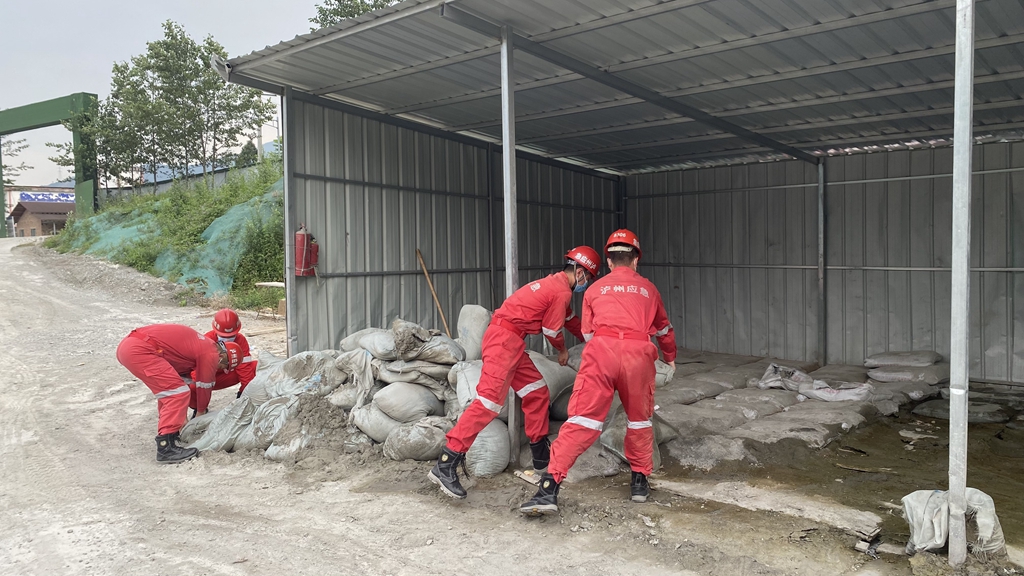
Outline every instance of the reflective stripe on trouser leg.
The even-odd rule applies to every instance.
[[[511,386],[521,400],[524,429],[527,437],[531,443],[540,441],[549,434],[550,393],[546,382],[528,354],[523,353],[511,379]]]
[[[622,402],[627,421],[627,426],[624,443],[624,453],[633,471],[648,475],[653,471],[654,434],[652,425],[654,384],[655,373],[654,362],[657,357],[657,349],[648,342],[633,341],[621,343],[622,364],[621,371],[616,381],[616,389]]]
[[[562,482],[570,469],[580,455],[588,449],[598,438],[612,402],[614,391],[614,384],[610,375],[617,373],[619,361],[616,351],[606,344],[606,338],[595,338],[584,348],[580,371],[577,377],[568,409],[570,418],[561,428],[558,436],[551,448],[551,458],[548,470],[557,482]]]
[[[118,345],[117,358],[120,363],[145,384],[158,399],[158,411],[159,417],[158,434],[163,435],[179,431],[186,420],[190,395],[188,386],[183,383],[182,378],[168,362],[154,351],[152,345],[137,338],[127,337]]]
[[[472,402],[459,418],[455,426],[446,435],[448,449],[462,453],[468,451],[478,435],[501,411],[504,400],[507,396],[513,372],[519,361],[520,355],[525,356],[525,343],[509,331],[499,327],[490,327],[485,333],[482,349],[484,362],[480,380],[477,386],[477,400]]]

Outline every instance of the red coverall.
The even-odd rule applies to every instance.
[[[463,453],[468,450],[481,430],[499,414],[506,399],[510,385],[522,400],[526,433],[531,442],[539,441],[548,434],[549,391],[542,376],[525,351],[524,335],[542,333],[558,351],[566,350],[562,331],[563,326],[581,341],[580,321],[570,307],[572,293],[566,273],[558,272],[520,288],[510,296],[494,314],[483,338],[482,347],[483,364],[481,377],[477,387],[477,397],[460,417],[456,425],[447,435],[447,445],[452,450]]]
[[[189,407],[201,414],[207,410],[210,402],[213,390],[219,390],[240,384],[239,395],[255,377],[257,364],[256,360],[250,356],[250,349],[246,338],[241,334],[236,334],[234,341],[241,349],[242,359],[239,365],[233,370],[217,371],[215,383],[212,389],[206,389],[192,386]],[[216,342],[218,337],[216,333],[212,330],[205,334],[206,338]],[[197,379],[193,375],[193,380]]]
[[[194,371],[197,388],[212,389],[220,361],[220,355],[216,343],[187,326],[172,324],[158,324],[135,329],[119,344],[116,355],[119,362],[146,385],[157,396],[159,419],[158,434],[163,435],[178,432],[186,421],[190,389],[188,381]]]
[[[583,302],[583,331],[588,342],[584,350],[579,371],[568,407],[569,419],[562,427],[558,437],[552,445],[549,472],[560,484],[576,460],[599,437],[615,392],[619,394],[628,420],[624,450],[633,471],[650,475],[653,468],[653,430],[651,420],[654,406],[655,362],[658,357],[658,349],[649,338],[656,336],[665,362],[674,362],[677,353],[673,328],[669,322],[660,294],[653,284],[627,266],[619,266],[588,289]]]

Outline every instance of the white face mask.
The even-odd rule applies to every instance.
[[[218,342],[234,342],[236,337],[232,336],[228,337],[218,336],[217,338]]]

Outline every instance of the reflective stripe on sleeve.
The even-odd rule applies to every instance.
[[[207,389],[211,389],[215,386],[213,382],[206,383],[208,382],[200,382],[198,381],[194,383],[199,388]]]
[[[542,331],[545,336],[552,338],[556,338],[559,334],[559,332],[554,330],[549,329],[545,327],[542,327]]]
[[[521,398],[523,398],[530,393],[540,389],[546,387],[546,384],[544,380],[541,380],[530,384],[515,392]]]
[[[659,337],[667,335],[669,331],[674,328],[673,327],[671,323],[666,326],[666,327],[659,331],[655,332],[654,336]]]
[[[603,427],[603,422],[577,415],[569,418],[566,423],[569,424],[574,424],[600,432]]]
[[[649,420],[645,420],[637,422],[631,421],[627,421],[627,429],[639,429],[648,428],[652,427],[652,422]]]
[[[585,343],[586,342],[588,342],[593,338],[594,334],[595,333],[586,333],[584,334],[583,334]]]
[[[246,356],[240,361],[240,365],[241,363],[245,363],[252,362],[253,360],[251,356]]]
[[[565,318],[566,321],[571,320],[576,317],[576,315],[574,311],[571,311],[569,315]]]
[[[155,394],[156,398],[159,399],[190,392],[190,388],[188,385],[184,385],[177,388],[170,390],[160,392]]]

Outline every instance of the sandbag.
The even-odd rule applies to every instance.
[[[568,410],[568,406],[571,399],[573,387],[566,387],[557,397],[551,399],[549,409],[549,415],[552,420],[563,421],[569,419]]]
[[[223,451],[232,451],[237,436],[251,423],[257,406],[248,398],[243,395],[218,412],[216,416],[210,423],[205,433],[195,442],[189,446],[202,451],[218,450]]]
[[[361,349],[341,355],[336,362],[336,366],[350,374],[350,383],[355,389],[355,398],[351,408],[357,408],[369,402],[372,397],[371,392],[377,384],[376,375],[380,361],[374,358],[370,352],[366,350]],[[353,424],[353,416],[350,411],[349,424]],[[342,398],[338,398],[334,403],[338,405]],[[344,398],[347,404],[348,398]]]
[[[377,328],[367,328],[356,332],[342,339],[339,343],[339,350],[343,352],[351,352],[361,348],[360,342],[363,337],[374,334],[378,334],[388,332],[388,330]]]
[[[393,362],[388,363],[383,366],[383,371],[399,374],[422,374],[435,380],[442,381],[447,379],[452,366],[447,364],[438,364],[421,360],[408,361],[402,360],[398,360]]]
[[[466,455],[465,463],[471,475],[479,477],[489,477],[500,473],[506,469],[510,460],[510,440],[507,425],[498,418],[490,422],[480,433]]]
[[[349,378],[349,372],[338,367],[338,352],[331,350],[302,352],[264,370],[258,370],[256,376],[246,387],[242,393],[242,397],[247,397],[256,405],[260,405],[272,398],[296,395],[302,393],[329,394]]]
[[[275,355],[267,351],[261,351],[256,354],[257,358],[257,373],[263,370],[274,367],[287,359]]]
[[[561,395],[564,390],[572,387],[576,377],[576,371],[567,366],[562,366],[540,353],[533,351],[526,352],[535,366],[541,374],[545,383],[548,388],[550,398],[555,398]]]
[[[458,362],[464,361],[466,357],[466,353],[459,344],[450,338],[444,335],[434,336],[420,348],[401,357],[406,360],[418,360],[440,364],[452,365]]]
[[[941,363],[923,367],[903,366],[887,366],[871,369],[867,375],[873,380],[884,382],[921,382],[934,385],[949,381],[950,364]]]
[[[726,389],[734,389],[747,387],[748,375],[721,368],[717,368],[709,372],[703,372],[687,377],[695,380],[707,382],[719,385]]]
[[[388,416],[397,421],[403,423],[415,422],[428,416],[438,416],[444,414],[444,407],[441,401],[437,399],[430,390],[417,384],[398,382],[386,386],[373,397],[373,403]]]
[[[464,411],[477,396],[476,388],[479,383],[482,372],[483,361],[474,361],[472,362],[461,362],[453,366],[452,373],[456,379],[456,390],[459,403]],[[508,406],[503,404],[502,409],[497,418],[507,423],[508,413]]]
[[[821,381],[814,381],[810,383],[800,383],[799,394],[806,398],[829,402],[850,400],[855,401],[868,401],[872,399],[875,393],[874,387],[870,384],[847,384],[834,388]]]
[[[331,404],[348,411],[355,407],[361,394],[363,393],[357,385],[350,383],[339,387],[326,398]],[[376,393],[383,389],[385,384],[378,381],[365,394],[367,401],[372,400]]]
[[[656,372],[655,379],[655,384],[656,388],[662,387],[673,380],[675,372],[675,369],[669,364],[664,362],[659,359],[655,361],[655,368]]]
[[[383,454],[393,460],[408,460],[429,461],[438,458],[446,442],[445,434],[454,426],[451,421],[442,417],[432,416],[398,426],[389,434],[383,445]]]
[[[306,434],[299,434],[290,437],[286,440],[273,444],[267,448],[264,454],[265,458],[278,462],[294,462],[298,453],[309,445],[313,438]]]
[[[619,404],[611,410],[604,424],[603,430],[599,438],[601,445],[624,462],[628,462],[624,450],[624,443],[628,421],[623,407]],[[664,420],[656,411],[652,418],[652,425],[654,433],[653,464],[655,470],[661,469],[661,458],[660,451],[657,447],[662,444],[673,440],[679,436],[678,431]]]
[[[922,367],[934,365],[942,360],[942,356],[933,351],[911,351],[907,352],[886,352],[873,355],[868,357],[865,361],[865,366],[870,368],[886,366],[907,366]]]
[[[251,424],[239,434],[235,442],[233,449],[237,451],[242,450],[260,449],[264,450],[270,447],[278,433],[297,412],[298,408],[298,396],[274,398],[259,406],[254,413]]]
[[[415,352],[419,350],[432,336],[430,331],[417,324],[406,321],[400,318],[396,318],[391,325],[391,331],[393,335],[395,343],[395,350],[398,357],[408,359],[415,358]]]
[[[895,400],[905,402],[901,396],[905,396],[908,401],[922,401],[936,396],[941,393],[941,388],[937,387],[921,382],[894,382],[888,383],[884,382],[870,381],[870,383],[876,391],[876,395],[891,394]]]
[[[767,368],[758,382],[756,386],[763,390],[771,389],[775,388],[798,392],[802,386],[815,384],[815,379],[809,375],[797,369],[783,366],[772,363]],[[818,381],[822,385],[828,387],[824,382]]]
[[[1004,407],[992,404],[968,401],[968,423],[1001,423],[1006,422],[1010,419],[1010,415]],[[914,408],[913,413],[920,416],[949,420],[949,399],[937,399],[925,402]]]
[[[457,329],[458,337],[455,341],[465,350],[465,360],[470,361],[482,359],[482,339],[492,317],[492,313],[481,305],[467,304],[461,308],[457,322]]]
[[[350,416],[354,425],[376,442],[383,443],[394,429],[402,424],[388,416],[375,404],[372,403],[352,409]]]
[[[398,354],[396,350],[395,337],[393,332],[387,330],[373,329],[373,331],[368,331],[359,338],[357,345],[353,351],[361,349],[370,353],[373,357],[381,360],[390,361],[398,359]]]
[[[180,441],[185,444],[193,443],[203,435],[217,415],[219,411],[212,411],[205,414],[196,416],[187,422],[180,431]]]
[[[568,365],[574,370],[578,372],[579,371],[582,359],[582,353],[586,343],[581,343],[569,349],[569,354]]]
[[[937,490],[918,490],[906,496],[902,499],[904,517],[910,526],[910,539],[906,546],[907,555],[914,555],[917,551],[939,549],[945,546],[948,535],[948,525],[949,515],[948,492]],[[967,501],[966,514],[968,523],[973,523],[974,530],[969,529],[967,533],[975,533],[977,538],[972,547],[972,551],[987,554],[1002,552],[1005,547],[1004,535],[996,513],[992,498],[980,490],[968,487],[965,492]]]

